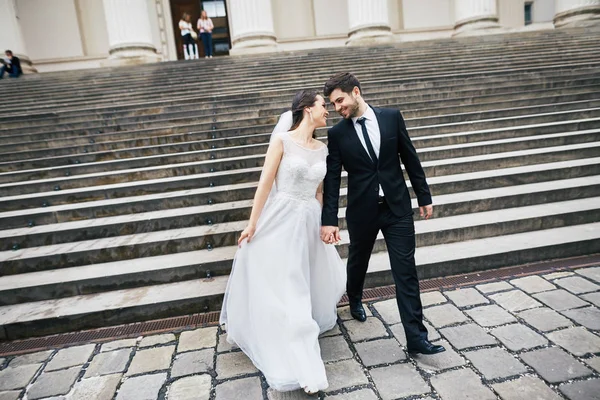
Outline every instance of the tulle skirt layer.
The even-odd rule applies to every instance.
[[[301,200],[278,194],[269,200],[257,224],[257,230],[250,243],[244,243],[236,254],[225,296],[220,322],[225,325],[228,341],[238,345],[265,376],[270,386],[279,391],[287,391],[307,387],[313,391],[325,389],[328,385],[318,343],[318,334],[334,328],[337,318],[336,305],[345,290],[346,276],[345,268],[334,246],[324,244],[320,239],[320,206],[316,199]]]

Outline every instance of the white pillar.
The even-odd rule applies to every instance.
[[[475,35],[485,33],[491,33],[499,31],[500,26],[498,22],[497,4],[495,0],[455,0],[455,23],[453,36],[462,35],[460,36]]]
[[[153,42],[148,8],[146,0],[103,0],[109,41],[109,58],[107,64],[112,65],[126,65],[156,62],[160,60]]]
[[[28,56],[19,20],[17,15],[16,0],[0,0],[0,57],[5,58],[4,54],[5,50],[11,50],[15,56],[19,57],[24,74],[25,73],[37,72]]]
[[[554,24],[556,28],[564,27],[587,26],[600,23],[600,0],[555,0],[555,9]]]
[[[274,30],[272,9],[270,0],[228,0],[228,11],[230,20],[232,49],[230,51],[231,56],[232,55],[272,52],[277,50],[276,36]]]
[[[347,45],[367,45],[377,43],[384,43],[393,41],[388,14],[388,4],[387,0],[348,0],[349,31],[348,36]]]

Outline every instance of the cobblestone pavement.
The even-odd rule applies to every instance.
[[[328,400],[457,399],[551,400],[555,399],[588,400],[600,398],[600,267],[588,267],[569,272],[535,275],[449,290],[422,293],[424,312],[431,339],[446,346],[447,352],[433,356],[409,356],[405,350],[405,338],[394,299],[368,303],[368,321],[360,323],[351,319],[347,308],[339,308],[339,325],[319,339],[331,387],[318,398]],[[278,393],[269,389],[263,377],[240,351],[228,345],[216,327],[198,329],[101,343],[92,343],[13,357],[0,358],[0,400],[29,399],[127,400],[154,399],[185,400],[189,399],[208,400],[300,399],[309,398],[300,392]]]

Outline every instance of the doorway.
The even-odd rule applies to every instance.
[[[191,15],[191,21],[194,28],[197,32],[196,26],[202,10],[206,10],[214,25],[212,38],[213,42],[213,52],[214,56],[228,55],[231,46],[230,33],[228,22],[226,0],[170,0],[177,53],[177,57],[180,61],[184,59],[183,48],[183,43],[179,28],[179,22],[183,13],[187,13]],[[205,53],[201,40],[198,38],[198,48],[200,57],[204,57]]]

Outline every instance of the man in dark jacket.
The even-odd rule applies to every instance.
[[[361,302],[365,276],[373,247],[379,231],[383,233],[389,255],[392,274],[396,284],[397,301],[407,340],[408,351],[413,353],[434,354],[444,351],[444,347],[429,342],[427,329],[424,325],[415,260],[415,235],[411,199],[403,175],[400,161],[404,164],[417,198],[421,216],[428,220],[433,214],[432,199],[423,169],[406,129],[403,118],[398,110],[372,107],[363,100],[359,80],[348,72],[334,76],[326,82],[324,92],[343,119],[328,131],[328,145],[327,172],[324,182],[324,200],[322,218],[321,238],[327,243],[340,240],[338,221],[338,203],[340,191],[342,166],[346,171],[348,184],[346,219],[350,240],[347,270],[347,292],[352,317],[362,322],[366,320],[366,314]]]
[[[2,79],[5,72],[7,72],[10,77],[16,78],[22,74],[22,70],[19,58],[13,55],[12,50],[6,50],[5,52],[6,58],[2,59],[2,64],[0,67],[0,79]]]

